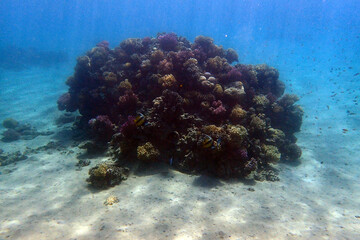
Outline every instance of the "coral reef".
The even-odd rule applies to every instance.
[[[129,174],[129,169],[116,166],[116,164],[109,162],[103,162],[94,167],[89,170],[89,177],[87,180],[91,185],[97,188],[105,188],[113,186],[119,184],[121,181],[126,180]]]
[[[114,129],[114,125],[111,121],[108,116],[104,115],[100,115],[95,118],[90,119],[88,122],[89,125],[92,130],[95,134],[95,136],[101,139],[108,140],[110,140],[113,134],[115,133],[113,129]]]
[[[276,172],[269,167],[282,159],[289,161],[300,159],[301,149],[297,146],[294,134],[300,130],[303,113],[301,107],[295,104],[298,99],[295,95],[284,94],[285,86],[279,79],[279,71],[264,64],[258,65],[232,64],[238,60],[238,56],[234,49],[224,49],[220,46],[215,45],[212,37],[198,36],[193,43],[173,33],[161,33],[155,38],[127,39],[111,50],[107,42],[102,42],[82,56],[78,58],[74,74],[66,80],[69,90],[58,99],[59,110],[71,111],[79,110],[84,122],[88,122],[98,141],[109,141],[114,156],[121,162],[136,158],[145,162],[156,162],[163,161],[182,171],[195,172],[209,172],[220,177],[253,177],[257,179],[276,179]],[[114,170],[108,175],[107,165],[100,165],[90,170],[90,181],[95,185],[111,185],[118,181]]]
[[[162,49],[166,51],[175,50],[178,44],[178,42],[176,34],[172,33],[167,33],[169,34],[163,34],[158,36],[158,38],[159,44]]]

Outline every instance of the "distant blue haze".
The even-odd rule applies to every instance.
[[[192,41],[199,34],[210,36],[215,40],[216,44],[235,48],[239,53],[242,60],[253,62],[261,62],[261,58],[268,57],[284,48],[284,44],[305,44],[312,48],[316,46],[327,47],[334,53],[334,46],[341,41],[347,55],[352,56],[350,49],[359,48],[360,10],[360,0],[225,0],[220,1],[198,0],[129,0],[123,1],[113,0],[0,0],[0,46],[33,47],[46,50],[64,50],[73,57],[82,53],[104,39],[109,41],[113,48],[122,40],[129,37],[137,37],[154,36],[159,32],[173,32],[186,37]],[[272,50],[265,50],[269,43]],[[264,56],[258,56],[261,51]]]

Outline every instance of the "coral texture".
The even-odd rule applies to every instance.
[[[100,164],[99,164],[89,170],[89,177],[86,181],[96,188],[105,188],[113,186],[119,184],[121,181],[126,180],[129,174],[129,170],[130,169],[126,168],[119,167],[112,163],[105,162]]]
[[[295,104],[299,99],[294,95],[283,95],[286,86],[279,79],[279,71],[264,64],[260,65],[231,64],[239,59],[234,49],[225,49],[216,45],[210,37],[198,36],[193,43],[173,33],[163,33],[154,38],[148,37],[141,39],[127,39],[111,50],[107,42],[102,42],[82,56],[78,58],[73,76],[68,78],[69,91],[59,98],[58,105],[60,110],[74,111],[78,109],[86,123],[88,120],[90,125],[99,138],[110,142],[116,157],[122,160],[136,158],[146,162],[156,162],[163,161],[182,171],[199,172],[207,171],[221,177],[244,177],[252,175],[262,176],[271,162],[276,163],[281,159],[292,161],[301,157],[301,150],[296,144],[296,138],[293,134],[300,130],[303,113],[301,107]],[[94,177],[103,167],[91,170]]]

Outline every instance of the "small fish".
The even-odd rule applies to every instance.
[[[145,119],[144,115],[140,113],[139,116],[138,114],[134,120],[135,125],[138,127],[144,125],[145,121]]]
[[[216,143],[216,147],[219,147],[221,144],[221,138],[218,138],[217,142]]]
[[[360,73],[358,72],[359,73],[355,73],[354,76],[358,76]]]
[[[214,149],[219,146],[220,146],[221,142],[221,141],[220,137],[216,142],[208,135],[205,135],[205,138],[202,143],[202,147],[206,149],[209,148]]]
[[[202,143],[202,147],[206,149],[212,147],[214,143],[213,139],[208,135],[205,135],[205,138]]]
[[[171,157],[169,161],[170,166],[172,166],[173,162],[173,157]]]
[[[350,115],[356,115],[356,113],[352,112],[348,110],[347,109],[347,114]]]

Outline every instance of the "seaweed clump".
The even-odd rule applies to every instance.
[[[78,58],[74,73],[66,82],[70,89],[58,99],[59,110],[79,111],[84,121],[88,123],[99,141],[110,142],[114,155],[118,159],[130,161],[135,158],[145,162],[165,162],[182,171],[193,172],[209,172],[219,177],[246,177],[254,173],[259,174],[281,159],[293,162],[301,157],[301,150],[296,144],[294,133],[299,132],[302,121],[303,111],[300,106],[295,104],[298,99],[295,95],[284,95],[285,85],[279,78],[279,72],[274,68],[264,64],[258,65],[232,64],[238,60],[238,56],[234,49],[224,49],[220,46],[215,45],[212,38],[198,35],[193,43],[173,33],[161,33],[156,38],[130,39],[125,40],[112,50],[105,44],[99,44],[84,55]],[[101,165],[90,170],[90,181],[97,186],[97,172],[104,172],[100,185],[112,185],[114,181],[105,174],[105,166]]]

